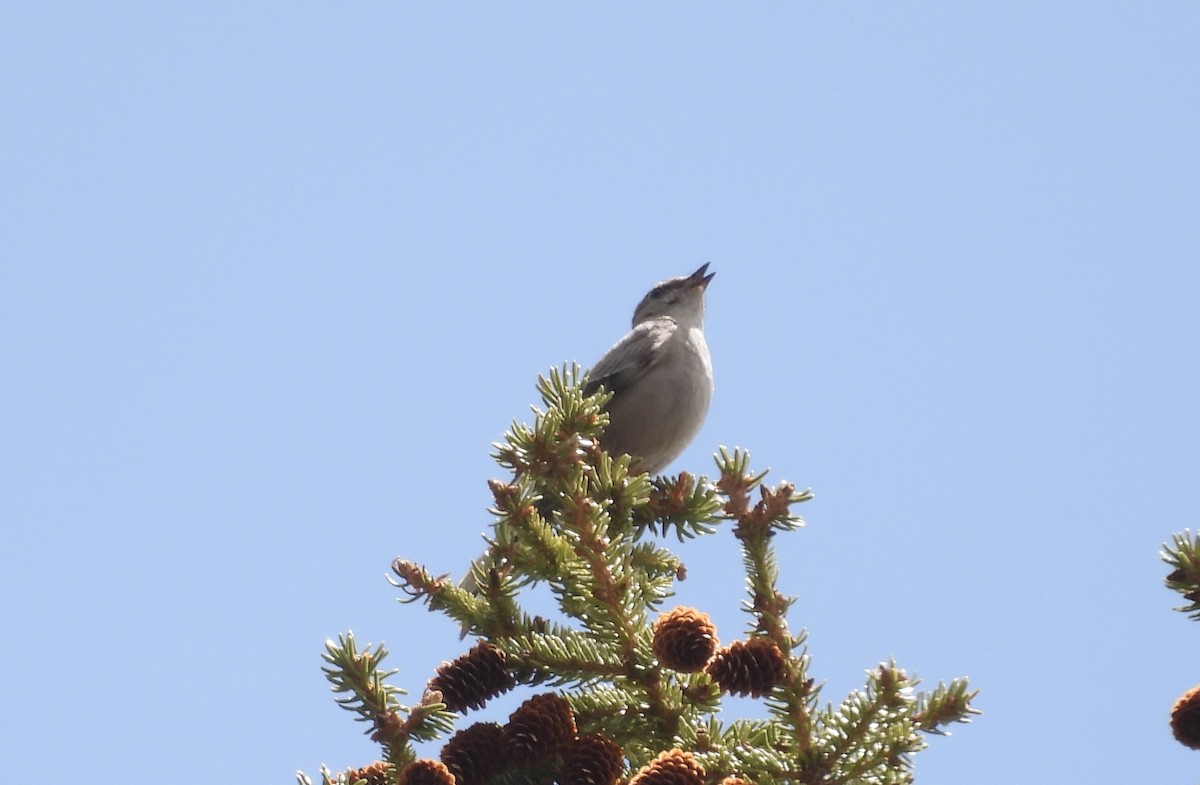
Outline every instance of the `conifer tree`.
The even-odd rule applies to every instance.
[[[1174,608],[1195,620],[1200,620],[1200,534],[1193,535],[1189,529],[1184,532],[1173,534],[1173,546],[1165,545],[1160,555],[1173,568],[1165,580],[1168,588],[1181,594],[1188,604]],[[1179,697],[1172,709],[1170,722],[1173,734],[1179,742],[1192,749],[1200,749],[1200,684]]]
[[[359,648],[351,632],[326,643],[325,670],[341,705],[359,716],[382,749],[381,761],[345,772],[320,771],[321,783],[504,785],[685,785],[875,784],[912,782],[912,755],[927,746],[924,738],[976,713],[966,679],[955,679],[926,693],[893,660],[870,668],[864,688],[851,692],[839,705],[821,705],[803,630],[792,631],[786,619],[794,600],[780,593],[773,538],[804,524],[793,508],[813,496],[787,482],[766,486],[744,450],[719,450],[715,480],[687,473],[655,478],[630,470],[630,457],[608,455],[603,448],[607,392],[586,396],[580,368],[562,368],[538,380],[542,402],[531,426],[515,422],[493,455],[512,477],[491,482],[494,521],[486,556],[473,566],[473,591],[402,558],[393,561],[394,583],[407,597],[445,615],[475,639],[467,651],[437,670],[416,705],[403,705],[383,666],[384,646]],[[659,542],[671,534],[682,540],[711,534],[729,524],[742,551],[748,594],[741,605],[749,620],[746,636],[723,647],[708,615],[695,608],[662,609],[684,569],[679,558]],[[462,716],[520,684],[540,689],[504,723],[478,722],[460,727]],[[769,709],[768,719],[724,721],[718,714],[724,694],[761,698]],[[521,592],[537,583],[550,587],[563,617],[559,621],[529,615],[521,607]],[[418,760],[411,743],[448,737],[438,760]]]

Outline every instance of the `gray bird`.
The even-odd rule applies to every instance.
[[[677,458],[696,436],[704,423],[713,391],[711,360],[703,333],[704,293],[715,273],[706,275],[707,263],[690,276],[672,278],[655,285],[634,311],[633,329],[608,350],[592,368],[584,392],[590,395],[602,386],[613,395],[606,408],[611,420],[600,439],[601,446],[614,456],[628,454],[634,458],[633,470],[656,474]],[[478,594],[478,587],[472,570],[459,582],[459,587]],[[548,519],[553,513],[553,501],[544,499],[539,512]],[[488,553],[475,562],[486,565]],[[461,638],[468,633],[464,626]]]
[[[711,399],[713,384],[711,361],[703,331],[704,293],[715,273],[706,275],[707,263],[689,276],[672,278],[656,284],[635,309],[631,331],[610,348],[590,371],[584,394],[594,393],[601,385],[614,396],[606,407],[611,420],[599,442],[612,455],[629,454],[635,458],[633,469],[657,475],[683,452],[703,426]]]

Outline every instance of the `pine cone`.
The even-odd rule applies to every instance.
[[[769,693],[785,676],[785,664],[782,654],[775,642],[762,638],[752,638],[744,643],[739,641],[718,652],[706,668],[709,675],[722,689],[734,695],[749,695],[753,697],[761,697]]]
[[[570,742],[563,752],[563,761],[558,780],[563,785],[616,785],[622,771],[624,762],[624,753],[618,745],[599,734],[590,734],[576,738]]]
[[[658,754],[657,758],[642,769],[629,781],[629,785],[703,785],[705,773],[690,753],[675,749]]]
[[[533,697],[523,703],[510,717],[504,729],[504,749],[507,761],[520,766],[528,766],[545,762],[575,737],[576,729],[573,713],[567,701],[556,693],[545,693]]]
[[[386,779],[390,766],[382,761],[378,761],[370,765],[361,769],[349,769],[346,773],[346,781],[351,785],[359,781],[365,781],[370,785],[386,785]]]
[[[1192,749],[1200,749],[1200,685],[1186,692],[1176,703],[1172,710],[1170,723],[1174,736],[1179,742]]]
[[[428,683],[428,690],[439,690],[448,710],[462,713],[469,709],[480,709],[490,699],[513,688],[517,682],[507,670],[505,654],[493,644],[482,641],[467,653],[437,669],[437,675]]]
[[[505,766],[503,739],[503,730],[498,723],[475,723],[452,736],[440,753],[441,760],[453,775],[458,785],[486,785],[494,775],[500,772]]]
[[[680,672],[691,673],[701,671],[719,646],[715,627],[707,615],[693,608],[678,607],[659,617],[654,626],[653,649],[655,655],[663,666]]]
[[[719,785],[752,785],[754,784],[735,776],[731,776],[724,779]]]
[[[428,759],[420,759],[410,764],[402,771],[398,781],[400,785],[455,785],[454,777],[441,762]]]

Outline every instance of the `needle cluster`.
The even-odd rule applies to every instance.
[[[1174,609],[1187,614],[1192,620],[1200,620],[1200,534],[1194,534],[1189,530],[1172,535],[1172,545],[1165,545],[1160,557],[1173,569],[1164,579],[1168,588],[1180,594],[1187,603]],[[1179,742],[1192,749],[1200,749],[1200,684],[1188,691],[1176,701],[1171,711],[1170,725],[1174,736]]]
[[[372,724],[372,736],[382,743],[388,783],[417,782],[443,770],[460,785],[547,785],[555,781],[593,785],[744,782],[760,785],[912,782],[912,755],[926,746],[923,735],[941,733],[949,723],[970,721],[972,692],[962,678],[927,693],[914,691],[918,683],[892,661],[867,670],[867,683],[837,705],[820,705],[803,630],[791,632],[786,616],[796,600],[780,593],[773,537],[804,525],[793,509],[813,496],[786,482],[768,487],[744,450],[719,450],[716,479],[688,474],[654,478],[630,471],[630,458],[604,450],[605,394],[584,395],[585,379],[577,367],[553,371],[537,385],[544,402],[530,425],[515,422],[493,456],[512,476],[491,482],[494,521],[486,555],[472,566],[473,588],[464,588],[409,561],[395,560],[393,582],[410,602],[425,602],[475,638],[467,652],[438,670],[416,707],[401,706],[378,665],[384,650],[357,652],[350,634],[327,644],[326,671],[344,706]],[[741,605],[750,622],[746,636],[721,648],[710,617],[695,608],[662,609],[685,573],[681,560],[659,541],[669,533],[681,540],[710,534],[728,526],[742,552],[748,595]],[[443,737],[462,712],[478,708],[516,684],[559,689],[530,699],[503,727],[492,723],[465,730],[488,744],[451,741],[437,766],[418,762],[410,741]],[[717,717],[725,694],[743,694],[766,700],[769,719],[725,722]],[[550,588],[562,616],[555,620],[530,615],[521,608],[521,592],[538,583]],[[325,785],[356,782],[357,770],[336,774],[322,770]],[[485,756],[464,753],[467,749],[488,749]]]

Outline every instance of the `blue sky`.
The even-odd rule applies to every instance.
[[[1200,526],[1200,307],[1200,6],[1166,3],[444,5],[269,3],[10,3],[0,13],[0,611],[3,624],[0,748],[7,770],[118,783],[132,771],[169,772],[170,782],[290,782],[294,771],[369,763],[374,747],[333,703],[319,669],[323,640],[345,630],[392,648],[397,683],[418,693],[435,666],[461,652],[453,624],[396,600],[383,575],[398,554],[459,575],[478,551],[488,516],[489,445],[536,400],[535,376],[566,360],[590,364],[626,329],[633,307],[652,283],[712,262],[707,329],[717,386],[706,428],[672,469],[709,472],[718,445],[748,447],[757,466],[814,491],[805,529],[778,539],[784,591],[799,596],[790,623],[809,628],[814,675],[835,702],[889,655],[927,681],[970,676],[985,714],[916,757],[920,783],[1194,782],[1200,758],[1171,740],[1166,718],[1173,699],[1200,681],[1200,627],[1173,611],[1157,552],[1173,531]],[[681,550],[690,572],[678,599],[712,613],[726,642],[741,635],[741,574],[733,537],[727,531]],[[761,709],[737,702],[725,716]]]

